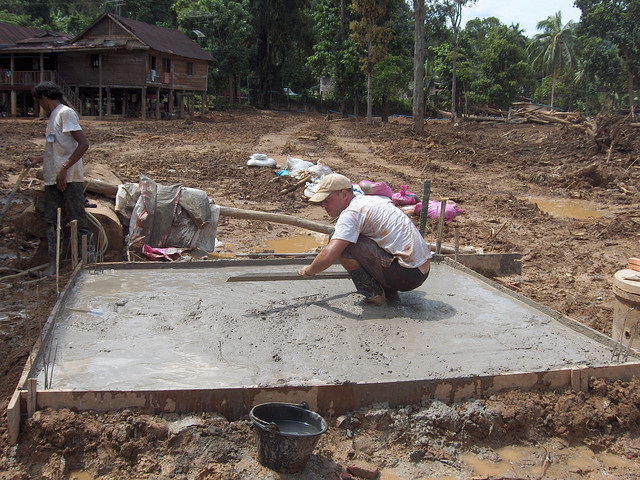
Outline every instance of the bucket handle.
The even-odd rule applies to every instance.
[[[262,428],[275,432],[279,432],[279,428],[277,424],[273,422],[267,422],[255,417],[254,416],[254,421],[259,424]]]
[[[256,423],[260,424],[260,426],[268,430],[270,430],[274,432],[279,432],[279,428],[277,424],[274,422],[267,422],[261,419],[254,416],[253,419]],[[308,402],[304,401],[303,400],[300,404],[296,405],[307,410],[309,410],[309,406]]]

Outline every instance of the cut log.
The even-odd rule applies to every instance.
[[[527,119],[532,122],[534,123],[543,124],[549,124],[550,122],[537,117],[534,115],[527,115]]]
[[[544,114],[540,114],[541,118],[550,122],[554,123],[558,123],[566,125],[570,125],[572,123],[564,119],[555,117],[554,115]]]
[[[84,166],[84,175],[85,179],[84,184],[87,191],[105,196],[109,198],[115,199],[118,185],[123,183],[111,170],[109,167],[103,164],[95,163],[90,163]]]
[[[112,199],[115,199],[117,193],[118,185],[111,184],[99,179],[85,179],[84,184],[86,191],[99,194]]]
[[[278,214],[274,213],[240,209],[231,207],[220,206],[220,215],[226,217],[265,221],[296,226],[312,231],[328,234],[332,234],[334,230],[333,226],[291,216],[283,214]]]
[[[277,223],[295,226],[308,230],[331,235],[335,231],[333,226],[313,221],[282,214],[241,209],[230,207],[219,206],[221,216],[232,218],[267,221]],[[443,245],[441,247],[441,253],[455,253],[454,247]],[[475,247],[467,247],[463,250],[467,253],[474,253]],[[428,243],[431,251],[435,251],[436,245],[432,243]]]
[[[470,117],[465,117],[466,119],[474,121],[483,122],[506,122],[507,120],[506,118],[495,116],[468,116]]]

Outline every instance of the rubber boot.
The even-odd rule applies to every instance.
[[[56,263],[55,259],[53,260],[50,259],[47,266],[45,270],[42,271],[42,277],[47,277],[52,276],[56,274]]]
[[[388,289],[383,287],[386,300],[391,305],[399,305],[400,303],[400,298],[397,290]]]
[[[357,292],[365,296],[364,303],[375,305],[380,305],[385,302],[385,297],[383,288],[376,279],[371,276],[363,267],[348,272],[356,288]]]

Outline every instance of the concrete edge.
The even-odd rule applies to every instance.
[[[158,413],[217,411],[232,421],[246,414],[254,404],[272,401],[283,401],[298,403],[304,400],[321,414],[336,415],[379,402],[384,402],[392,406],[417,403],[424,400],[436,399],[448,402],[457,402],[512,389],[531,390],[537,388],[548,390],[570,387],[577,391],[586,391],[589,377],[626,380],[640,375],[640,358],[635,350],[630,350],[636,355],[631,362],[619,365],[577,368],[550,371],[400,382],[340,384],[336,385],[184,390],[132,391],[73,391],[41,390],[36,392],[35,409],[52,408],[76,408],[80,410],[108,411],[129,408],[139,408]],[[17,442],[22,421],[26,417],[28,392],[26,386],[33,369],[38,363],[57,320],[61,307],[77,280],[81,270],[129,269],[204,268],[233,266],[307,264],[309,259],[223,259],[179,263],[129,262],[105,263],[88,266],[78,265],[61,293],[30,354],[17,387],[7,410],[8,430],[11,443]],[[505,287],[446,256],[434,255],[434,262],[441,262],[470,276],[525,304],[542,312],[581,334],[615,349],[618,344],[605,335]]]
[[[456,378],[431,379],[397,382],[351,383],[330,385],[204,389],[131,391],[97,391],[41,390],[37,392],[36,409],[71,409],[104,412],[126,409],[139,409],[153,414],[172,413],[217,412],[231,421],[241,419],[257,404],[276,401],[295,403],[307,401],[312,409],[323,415],[336,416],[381,402],[391,408],[404,405],[415,405],[428,400],[438,400],[448,403],[460,402],[475,398],[485,398],[491,395],[510,390],[543,391],[572,389],[576,391],[588,391],[588,382],[592,378],[629,381],[640,376],[640,363],[629,363],[621,365],[592,367],[576,367],[568,369]],[[16,391],[12,400],[11,438],[17,438],[16,430],[18,413],[27,411],[28,391]]]
[[[563,325],[589,338],[615,350],[620,348],[620,345],[610,337],[563,314],[544,305],[538,303],[533,300],[498,283],[476,272],[448,257],[439,255],[434,258],[435,262],[443,263],[455,269],[460,270],[476,279],[485,283],[503,293],[537,310],[559,322]],[[631,358],[636,361],[640,361],[640,352],[629,348]]]

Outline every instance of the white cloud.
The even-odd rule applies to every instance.
[[[518,24],[526,36],[531,37],[540,32],[536,29],[537,23],[558,12],[562,12],[562,21],[564,25],[571,20],[579,21],[581,10],[573,6],[574,0],[478,0],[473,6],[463,8],[463,24],[472,19],[479,18],[496,17],[503,23],[507,25]]]

